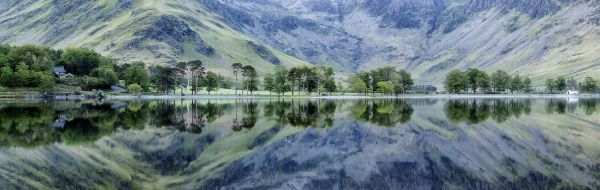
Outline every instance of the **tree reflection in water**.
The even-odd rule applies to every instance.
[[[149,186],[156,185],[156,178],[177,179],[173,182],[159,185],[175,188],[215,189],[232,187],[280,188],[291,179],[305,179],[310,182],[299,188],[316,189],[349,188],[377,189],[404,188],[411,189],[436,189],[453,188],[476,189],[598,189],[600,176],[597,144],[597,117],[589,116],[597,113],[599,103],[597,99],[562,100],[558,99],[432,99],[373,99],[351,100],[299,99],[231,99],[227,100],[168,100],[107,102],[0,103],[0,139],[4,176],[16,176],[30,182],[52,185],[58,182],[96,181],[104,183],[128,184],[133,181]],[[451,125],[447,122],[463,122],[477,127]],[[89,146],[62,146],[89,142]],[[31,150],[13,149],[7,147],[37,148]],[[39,180],[38,173],[52,180]],[[336,174],[315,177],[311,174]],[[301,130],[306,127],[325,128]],[[123,184],[122,189],[132,188]]]
[[[356,121],[366,122],[385,127],[391,127],[409,122],[414,112],[413,106],[434,108],[440,100],[430,99],[373,99],[351,100],[301,99],[271,99],[267,100],[251,99],[237,99],[228,101],[210,100],[169,100],[110,102],[100,102],[90,101],[86,102],[18,103],[5,103],[0,105],[0,142],[5,146],[33,147],[56,142],[62,142],[72,144],[96,141],[102,137],[114,133],[116,129],[141,130],[148,126],[172,128],[184,132],[199,134],[210,124],[225,116],[229,119],[223,122],[226,126],[230,121],[232,131],[251,130],[261,120],[275,122],[276,126],[308,127],[333,127],[336,120],[350,118]],[[534,99],[452,99],[443,101],[443,110],[448,121],[457,123],[462,122],[471,125],[476,125],[491,119],[499,124],[513,118],[519,118],[530,114]],[[547,99],[537,101],[546,114],[561,114],[574,113],[579,107],[585,115],[591,115],[597,112],[600,103],[599,99],[580,99],[576,101],[563,99]]]
[[[582,99],[580,100],[579,101],[579,108],[580,108],[584,111],[586,115],[592,115],[596,112],[598,111],[598,107],[600,107],[600,100],[598,99]]]
[[[244,129],[249,129],[253,128],[256,124],[258,120],[258,103],[251,99],[249,100],[245,100],[247,101],[241,100],[241,105],[238,105],[238,101],[236,99],[236,117],[234,118],[232,130],[236,131],[240,131]],[[242,106],[242,115],[241,121],[238,117],[238,107]]]
[[[250,100],[250,102],[245,104],[244,107],[244,116],[242,119],[242,127],[248,129],[249,129],[253,128],[256,124],[258,120],[258,113],[257,108],[258,110],[258,104],[252,100]]]
[[[547,100],[546,101],[546,105],[545,109],[548,114],[559,114],[561,115],[567,113],[573,113],[577,108],[578,100],[576,101],[572,99],[549,99]]]
[[[288,101],[284,101],[280,99],[276,99],[278,100],[269,100],[269,102],[264,104],[264,117],[269,120],[271,121],[275,121],[278,125],[283,126],[287,125],[288,124],[287,111],[291,109],[292,103]]]
[[[0,107],[0,140],[4,146],[35,147],[41,145],[59,142],[70,144],[75,144],[93,142],[113,132],[117,128],[128,125],[131,120],[119,120],[119,110],[124,108],[115,108],[108,104],[100,103],[71,103],[46,104],[42,103],[27,103],[5,104]],[[132,115],[130,111],[126,109],[121,111],[125,115]]]
[[[172,127],[180,131],[192,133],[202,133],[202,129],[206,127],[207,123],[213,122],[225,114],[223,110],[228,109],[230,105],[226,104],[222,104],[212,103],[211,101],[205,102],[199,102],[199,100],[181,101],[178,103],[174,100],[159,100],[149,108],[152,118],[151,126],[164,127]],[[145,102],[148,104],[152,104],[152,102]]]
[[[512,117],[517,118],[521,117],[523,114],[528,115],[531,113],[532,100],[528,99],[459,99],[455,100],[448,100],[445,106],[446,115],[449,121],[457,123],[460,122],[465,122],[468,124],[479,124],[491,117],[495,121],[499,123],[503,123]]]
[[[288,106],[287,116],[287,120],[291,126],[298,127],[331,127],[334,121],[333,117],[337,107],[333,102],[326,100],[310,100],[306,101],[294,100],[291,101],[291,106]]]
[[[361,100],[356,102],[351,106],[350,111],[350,117],[356,120],[368,122],[387,127],[393,127],[399,123],[404,124],[408,122],[411,118],[414,110],[408,100],[398,99],[386,99],[384,100]]]

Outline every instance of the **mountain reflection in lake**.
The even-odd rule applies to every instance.
[[[268,189],[446,189],[453,188],[486,189],[600,189],[600,99],[569,100],[565,99],[369,99],[343,100],[309,99],[228,99],[224,100],[191,100],[50,102],[0,102],[0,185],[6,189],[239,189],[249,188]]]

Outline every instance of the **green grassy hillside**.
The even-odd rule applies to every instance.
[[[262,44],[254,39],[232,29],[222,22],[219,17],[206,12],[200,4],[192,1],[122,0],[84,1],[57,1],[43,0],[41,1],[23,1],[13,4],[11,8],[0,15],[0,43],[6,43],[14,45],[29,44],[38,44],[52,46],[56,48],[75,47],[83,47],[90,48],[123,62],[142,61],[153,64],[172,64],[177,62],[198,59],[203,60],[209,69],[228,74],[231,63],[240,62],[253,65],[261,72],[268,72],[279,64],[288,66],[307,65],[304,61],[294,58]],[[258,51],[250,42],[266,48],[271,54],[277,58],[278,62],[263,58]]]
[[[287,0],[255,0],[235,1],[213,0],[177,0],[169,1],[147,0],[55,1],[51,0],[26,0],[16,2],[0,1],[0,43],[20,44],[39,44],[61,48],[74,46],[87,47],[124,62],[141,61],[157,64],[168,64],[195,59],[205,60],[209,68],[228,75],[230,63],[237,62],[254,65],[263,74],[271,71],[278,64],[290,66],[313,64],[332,66],[342,75],[387,66],[410,70],[418,84],[432,84],[440,86],[447,72],[453,69],[479,68],[489,72],[499,69],[531,77],[535,86],[541,86],[544,78],[558,76],[581,78],[588,76],[597,77],[600,65],[600,18],[600,5],[595,1],[578,0],[570,1],[541,0],[537,1],[499,1],[495,0],[473,1],[458,0],[432,1],[402,0],[379,1]]]

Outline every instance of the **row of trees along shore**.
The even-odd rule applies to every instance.
[[[565,77],[559,77],[553,78],[546,79],[545,83],[546,93],[562,93],[567,90],[576,90],[585,93],[600,93],[600,83],[592,77],[585,77],[584,80],[579,82],[573,78],[566,79]]]
[[[288,69],[282,66],[278,66],[272,74],[270,73],[266,74],[263,79],[264,88],[271,93],[275,93],[279,95],[285,95],[286,92],[291,92],[291,95],[303,95],[301,94],[309,95],[315,92],[319,95],[322,95],[324,91],[330,94],[338,90],[338,86],[335,82],[334,76],[335,74],[333,68],[329,67],[324,67],[318,66],[310,68],[305,66]],[[245,84],[248,84],[249,79],[246,79]],[[232,67],[236,68],[236,63]],[[242,73],[244,72],[242,68]]]
[[[403,94],[407,92],[411,89],[414,84],[411,74],[405,70],[399,70],[399,71],[392,67],[385,67],[366,72],[362,72],[352,75],[348,79],[348,88],[353,92],[360,94],[372,94],[379,93],[385,95],[396,95]]]
[[[478,69],[471,68],[464,71],[456,70],[450,71],[447,75],[444,84],[447,91],[452,94],[462,94],[471,93],[475,94],[479,93],[484,94],[488,94],[517,93],[529,93],[533,92],[532,83],[531,79],[528,77],[522,77],[518,74],[510,76],[506,71],[498,70],[490,74]]]
[[[115,62],[91,50],[76,48],[71,48],[63,50],[56,50],[44,47],[29,45],[15,47],[6,45],[0,45],[0,86],[15,88],[35,88],[45,92],[53,90],[57,82],[63,84],[80,86],[86,88],[108,88],[113,84],[118,83],[118,75],[115,71],[116,66]],[[56,66],[62,66],[72,74],[63,77],[58,80],[53,74],[53,68]]]
[[[552,94],[557,93],[564,93],[568,90],[579,91],[585,93],[596,93],[600,92],[599,82],[591,77],[586,77],[583,81],[579,82],[572,78],[559,77],[546,79],[545,84],[545,91],[541,92],[535,92],[535,90],[532,86],[532,80],[528,77],[523,77],[518,74],[510,75],[505,71],[501,70],[498,70],[490,74],[478,69],[471,68],[464,71],[458,70],[450,71],[447,75],[444,84],[447,91],[451,94],[466,94],[470,93],[475,94],[493,94],[516,93],[548,93]]]
[[[211,71],[207,71],[202,61],[197,60],[186,62],[179,62],[175,66],[147,65],[142,62],[137,62],[121,64],[92,50],[83,48],[68,48],[64,50],[55,50],[50,48],[33,45],[18,46],[0,45],[0,86],[7,87],[11,89],[17,88],[38,89],[43,92],[53,92],[57,90],[56,85],[62,87],[79,87],[83,90],[108,89],[115,87],[124,87],[133,93],[152,92],[159,94],[176,94],[178,90],[183,96],[189,88],[192,94],[199,94],[203,89],[209,94],[222,88],[238,90],[242,90],[242,94],[253,94],[261,85],[258,72],[253,66],[236,63],[231,66],[235,80]],[[263,89],[273,93],[284,94],[288,91],[292,94],[304,94],[308,95],[314,93],[322,94],[322,91],[330,93],[334,92],[338,89],[334,79],[335,74],[332,68],[320,67],[296,67],[289,70],[279,65],[274,73],[265,74],[263,80]]]
[[[149,65],[139,62],[121,64],[92,50],[81,48],[70,48],[59,50],[32,45],[16,46],[0,45],[0,87],[37,89],[44,93],[56,91],[55,85],[63,87],[79,87],[83,90],[106,89],[116,86],[124,87],[133,93],[152,92],[159,94],[177,94],[177,89],[182,96],[189,89],[194,96],[204,90],[209,93],[222,89],[235,89],[235,95],[241,89],[241,94],[251,95],[260,88],[272,94],[284,95],[288,93],[292,95],[331,94],[342,89],[341,83],[336,83],[334,70],[329,67],[317,66],[313,67],[301,66],[288,69],[283,66],[277,66],[274,71],[261,76],[253,66],[234,63],[231,67],[233,78],[226,77],[221,74],[207,70],[202,61],[197,60],[186,62],[180,62],[173,66]],[[510,75],[505,71],[499,70],[489,74],[481,70],[472,68],[463,71],[455,70],[449,72],[444,83],[446,90],[451,94],[478,93],[484,94],[521,93],[534,93],[531,79],[518,74]],[[347,91],[362,94],[398,95],[409,92],[414,84],[411,74],[405,70],[397,70],[392,67],[385,67],[350,75],[347,80]],[[546,93],[563,93],[567,90],[578,90],[584,93],[600,93],[600,82],[588,76],[583,81],[579,82],[572,78],[558,77],[545,80]],[[56,67],[64,68],[64,74],[57,74]]]

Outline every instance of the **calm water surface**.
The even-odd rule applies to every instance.
[[[4,189],[600,189],[600,99],[366,99],[360,100],[272,99],[216,100],[96,101],[70,102],[0,102],[0,186]]]

